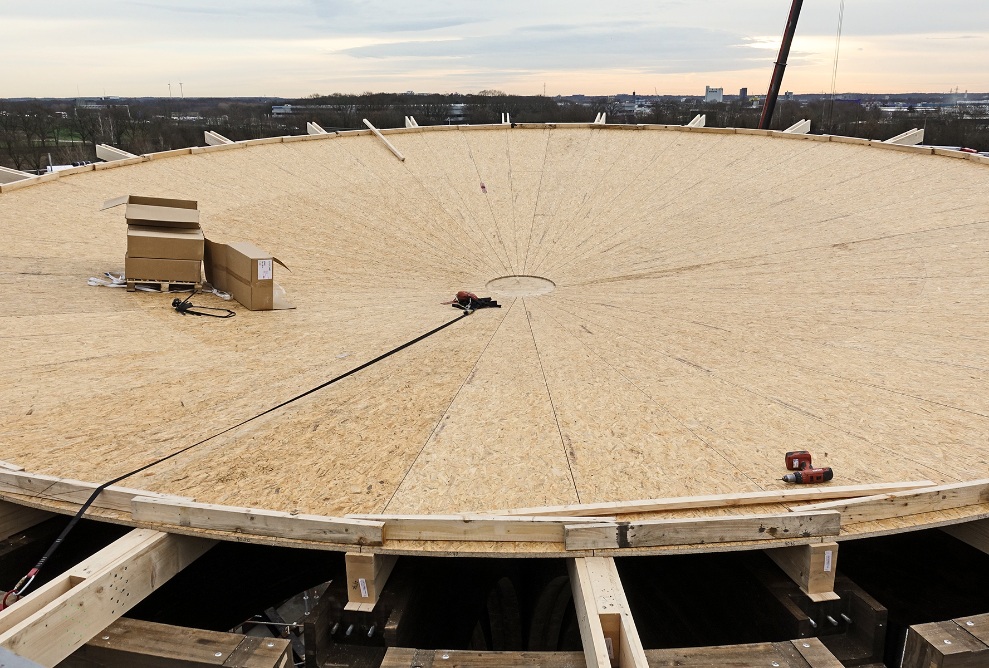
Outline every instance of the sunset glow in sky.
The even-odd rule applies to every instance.
[[[262,0],[109,2],[105,0],[26,2],[0,0],[0,53],[4,67],[0,82],[0,97],[161,96],[183,92],[187,96],[302,96],[315,93],[382,91],[454,92],[471,93],[490,88],[520,94],[608,94],[636,91],[641,94],[702,94],[706,84],[734,94],[744,85],[754,94],[766,92],[790,0],[656,0],[613,8],[607,3],[578,0],[500,0],[496,2],[349,0],[267,2]],[[984,0],[846,0],[837,82],[838,92],[904,92],[989,91],[989,3]],[[839,0],[805,0],[783,87],[799,93],[830,92]]]

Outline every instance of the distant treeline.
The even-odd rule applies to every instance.
[[[591,122],[599,112],[606,112],[610,123],[685,124],[698,114],[705,114],[707,127],[757,127],[761,109],[736,100],[710,104],[695,98],[661,98],[637,105],[632,97],[573,99],[507,95],[492,90],[475,95],[406,94],[316,95],[297,100],[226,98],[160,98],[79,100],[0,100],[0,165],[26,171],[42,171],[50,164],[70,164],[95,159],[95,144],[104,143],[137,154],[205,144],[202,132],[210,129],[233,140],[306,133],[306,121],[316,122],[328,131],[363,128],[362,119],[366,118],[379,128],[404,127],[404,116],[414,116],[419,126],[453,123],[480,124],[499,122],[505,112],[516,122]],[[971,113],[950,109],[885,112],[872,100],[850,102],[820,100],[781,100],[773,120],[773,129],[783,129],[804,118],[812,120],[812,131],[883,140],[915,127],[926,129],[925,143],[989,150],[989,114],[983,109]],[[292,105],[292,114],[273,114],[272,105]]]

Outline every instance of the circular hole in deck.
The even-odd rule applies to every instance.
[[[493,292],[506,297],[521,297],[542,295],[552,292],[556,286],[554,282],[548,279],[536,276],[524,275],[513,275],[496,278],[488,282],[486,287]]]

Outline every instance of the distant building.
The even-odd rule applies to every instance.
[[[723,88],[713,88],[709,86],[705,86],[705,102],[723,102]]]
[[[739,100],[744,107],[748,102],[748,91],[747,87],[742,87],[744,88],[740,88],[739,95]]]

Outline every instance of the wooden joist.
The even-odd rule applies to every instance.
[[[908,629],[900,668],[978,668],[989,664],[989,613],[952,620],[916,625]]]
[[[384,522],[359,519],[349,519],[248,508],[242,508],[152,497],[133,498],[132,513],[134,520],[188,527],[353,545],[381,545]]]
[[[47,475],[11,470],[0,468],[0,491],[24,495],[47,500],[61,501],[79,504],[84,504],[100,484]],[[132,500],[136,497],[152,497],[159,499],[187,500],[183,497],[178,497],[118,486],[109,486],[101,492],[92,505],[95,507],[130,512]]]
[[[381,515],[357,514],[346,517],[358,519],[384,522],[384,537],[386,541],[403,540],[425,540],[446,541],[545,542],[562,543],[564,539],[565,525],[598,524],[602,518],[582,517],[527,517],[521,516],[505,517],[467,514],[455,515]]]
[[[153,666],[157,668],[204,668],[213,666],[227,668],[285,668],[292,665],[291,646],[288,640],[280,638],[264,638],[181,627],[136,620],[121,618],[100,632],[58,665],[58,668],[128,668],[136,666]]]
[[[816,637],[803,640],[724,646],[645,650],[645,655],[651,668],[721,668],[725,666],[741,667],[816,668],[842,668],[841,664]],[[447,665],[463,668],[504,668],[508,666],[524,668],[587,668],[585,656],[578,652],[486,652],[463,650],[429,650],[389,647],[380,668],[418,668]]]
[[[207,145],[211,146],[226,145],[233,144],[233,141],[213,131],[204,131],[204,138]]]
[[[604,668],[612,666],[647,668],[648,663],[613,559],[600,557],[569,559],[567,562],[573,596],[587,668]]]
[[[633,522],[602,522],[594,524],[567,525],[565,541],[567,550],[605,549],[719,543],[739,541],[796,539],[820,536],[837,536],[840,528],[840,513],[832,511],[818,511],[772,514],[761,514],[664,520],[645,520]]]
[[[890,483],[866,484],[841,486],[829,485],[798,487],[789,489],[727,494],[674,497],[628,501],[520,508],[502,511],[490,511],[491,515],[558,516],[586,516],[619,515],[650,512],[783,503],[791,503],[862,497],[930,487],[935,483],[927,480]]]
[[[113,622],[214,545],[215,541],[163,533],[137,528],[99,552],[40,587],[0,613],[0,646],[44,665],[53,666],[84,644],[98,632]]]
[[[374,609],[382,590],[398,559],[396,555],[387,555],[347,552],[345,556],[347,579],[348,601],[344,609],[369,612]]]
[[[830,510],[841,512],[841,525],[881,520],[986,503],[989,499],[989,478],[973,481],[934,486],[920,489],[846,500],[827,502],[799,507],[800,511],[805,512]]]
[[[828,600],[836,600],[840,598],[834,591],[834,584],[837,567],[838,546],[837,542],[827,542],[778,548],[766,550],[766,554],[793,580],[810,599],[816,602]]]
[[[23,506],[3,501],[0,501],[0,541],[42,522],[54,516],[54,514],[49,512]]]

